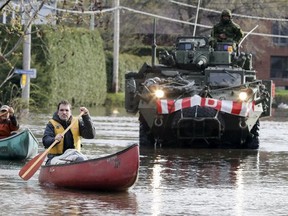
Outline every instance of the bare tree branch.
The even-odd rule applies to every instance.
[[[3,9],[3,8],[7,7],[5,6],[9,4],[11,0],[8,0],[1,6],[0,11],[4,10]]]
[[[26,34],[26,32],[29,27],[30,26],[37,15],[38,13],[46,2],[48,0],[43,0],[40,5],[34,13],[30,18],[27,23],[24,27],[24,34],[21,35],[19,39],[11,50],[2,56],[5,58],[9,57],[20,45],[22,42]]]
[[[43,0],[40,5],[35,11],[28,21],[26,25],[24,23],[24,28],[23,33],[18,40],[12,49],[5,54],[3,54],[0,50],[0,55],[2,60],[6,63],[11,65],[11,68],[6,77],[0,84],[0,88],[10,79],[13,77],[14,73],[14,65],[13,67],[8,59],[8,58],[21,44],[26,34],[27,30],[35,19],[38,13],[46,2],[46,0]],[[11,0],[9,0],[2,6],[0,11],[8,4]]]

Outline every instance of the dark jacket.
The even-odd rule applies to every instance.
[[[17,120],[15,116],[13,115],[12,117],[10,114],[9,119],[6,119],[0,120],[0,139],[8,137],[11,135],[11,132],[16,131],[19,129],[19,125]]]
[[[92,139],[96,137],[96,131],[90,116],[88,115],[84,115],[81,117],[83,118],[78,120],[80,136],[86,139]],[[54,131],[54,127],[49,121],[45,129],[43,139],[42,137],[42,142],[45,148],[47,148],[55,141],[55,137],[56,135]],[[70,130],[69,130],[65,133],[64,138],[64,151],[71,148],[74,148],[74,142],[72,134]],[[58,112],[55,112],[52,118],[54,120],[61,124],[65,130],[71,123],[72,116],[67,122],[60,119],[57,113]]]
[[[223,41],[227,41],[239,43],[243,36],[243,33],[239,25],[230,20],[226,23],[222,20],[220,22],[213,27],[211,34],[212,38],[219,42]],[[224,34],[228,37],[227,38],[226,40],[221,40],[219,37],[220,34]]]

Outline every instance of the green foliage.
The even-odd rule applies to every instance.
[[[105,53],[106,59],[106,66],[107,82],[107,90],[108,92],[112,92],[112,88],[113,72],[113,54],[114,53],[106,51],[108,52]]]
[[[48,106],[57,104],[59,100],[66,99],[70,101],[74,105],[81,105],[90,106],[104,104],[106,96],[106,67],[102,41],[98,31],[92,31],[76,28],[63,28],[58,26],[55,30],[47,27],[41,27],[40,37],[36,38],[32,50],[36,50],[33,54],[33,67],[38,66],[37,71],[37,79],[33,80],[37,86],[42,87],[37,89],[37,93],[35,100],[43,105]],[[42,96],[47,95],[46,98]]]
[[[283,90],[285,89],[281,90],[283,89],[276,89],[276,95],[279,96],[284,96],[288,95],[288,90]]]
[[[121,93],[108,93],[107,96],[105,104],[105,106],[114,107],[124,107],[125,96],[123,92]]]
[[[30,107],[34,105],[38,107],[46,107],[57,104],[62,99],[66,99],[72,102],[73,105],[83,105],[88,106],[104,104],[106,97],[106,73],[105,56],[103,50],[103,42],[98,32],[77,28],[71,28],[40,26],[34,26],[32,31],[38,34],[32,34],[31,63],[31,68],[37,68],[37,79],[30,79]],[[21,97],[20,79],[20,75],[16,74],[0,88],[0,103],[9,104]],[[1,81],[5,80],[8,74],[15,68],[22,68],[23,60],[22,52],[23,44],[21,44],[8,59],[0,58],[0,75]],[[20,35],[15,33],[12,27],[8,25],[0,25],[0,42],[2,54],[9,52],[19,39]]]
[[[150,46],[133,46],[135,47],[131,47],[124,50],[123,53],[135,55],[140,56],[151,56],[152,52],[152,47]]]
[[[0,99],[1,103],[8,104],[12,98],[18,96],[19,91],[15,91],[15,86],[19,86],[20,82],[20,75],[15,74],[12,79],[5,81],[8,75],[13,73],[14,68],[22,68],[22,46],[18,47],[9,57],[9,61],[7,58],[3,57],[12,49],[19,38],[19,34],[15,32],[13,25],[8,25],[0,24],[0,58],[0,72],[1,70],[0,77]]]
[[[275,98],[275,103],[279,105],[279,104],[284,103],[284,104],[288,104],[288,90],[280,90],[276,89]]]
[[[8,82],[4,84],[0,90],[0,105],[4,104],[8,104],[8,105],[12,103],[13,99],[20,95],[21,95],[21,90],[19,86],[18,85],[11,82]]]
[[[120,54],[119,59],[119,71],[118,78],[119,90],[120,92],[124,92],[125,86],[125,73],[133,71],[138,72],[138,71],[142,66],[145,62],[151,62],[151,56],[146,56],[140,57],[135,55],[127,54]],[[112,92],[112,88],[113,70],[113,57],[112,53],[106,53],[107,71],[107,86],[108,92]]]
[[[125,54],[121,54],[119,58],[119,74],[120,72],[119,79],[119,86],[120,91],[124,92],[125,86],[125,73],[133,71],[138,72],[139,70],[145,62],[151,63],[151,56],[145,56],[141,57],[133,55]]]

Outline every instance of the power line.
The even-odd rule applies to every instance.
[[[162,19],[174,22],[190,25],[195,25],[195,23],[193,23],[185,21],[174,19],[163,16],[153,14],[141,11],[140,11],[126,7],[120,6],[120,8],[136,13],[149,16],[156,18]],[[263,36],[268,37],[286,38],[288,38],[288,36],[282,35],[277,35],[261,33],[251,33],[251,35]],[[212,28],[212,26],[199,24],[196,24],[197,27],[210,28]],[[243,32],[246,34],[249,32]]]
[[[115,9],[116,8],[103,9],[100,11],[80,11],[72,10],[57,8],[45,4],[44,7],[62,12],[80,14],[93,14],[109,12],[113,12]],[[288,19],[279,18],[263,17],[254,16],[239,14],[232,13],[233,16],[238,17],[253,19],[263,20],[276,21],[287,22],[288,20]],[[173,0],[168,0],[172,3],[184,6],[193,8],[197,8],[197,6],[191,5]],[[198,8],[202,10],[219,14],[221,14],[221,11],[211,9],[200,7]],[[120,10],[121,8],[125,9],[130,10],[128,9],[134,10],[134,9],[126,7],[120,6]],[[15,4],[17,3],[12,3],[14,7],[19,5]],[[184,20],[184,24],[186,24]]]
[[[232,13],[233,16],[238,17],[253,19],[263,20],[276,21],[287,22],[288,20],[288,19],[278,18],[265,17],[251,16],[247,15],[239,14]],[[172,0],[168,0],[172,3],[173,3],[184,6],[193,8],[197,8],[197,6],[191,5],[184,3],[179,2]],[[215,13],[221,14],[221,11],[199,7],[201,10]]]
[[[108,12],[112,12],[117,8],[101,9],[103,10],[93,11],[80,11],[72,10],[57,8],[47,5],[44,5],[46,8],[61,12],[67,13],[78,14],[84,14],[89,15]]]
[[[171,18],[159,15],[146,12],[133,9],[128,7],[120,6],[119,5],[119,9],[121,9],[129,11],[134,13],[152,17],[160,19],[178,23],[190,25],[200,27],[207,28],[211,29],[213,27],[209,25],[197,24],[189,22]],[[88,15],[101,13],[112,12],[118,8],[112,8],[95,11],[79,11],[63,9],[53,7],[46,4],[44,6],[49,9],[51,9],[62,12],[66,13],[83,14],[88,14]],[[288,38],[288,36],[284,35],[279,35],[260,33],[251,33],[251,35],[261,36],[268,37],[287,38]],[[264,19],[269,19],[271,20],[273,18],[266,18]],[[285,19],[281,21],[288,21],[287,19]],[[175,1],[171,0],[169,1],[173,2]],[[247,34],[249,32],[243,32]],[[215,12],[214,11],[213,9],[211,12]],[[215,11],[216,12],[220,13],[219,11]],[[204,9],[207,10],[211,10],[209,9]],[[280,21],[279,18],[278,21]],[[192,5],[187,5],[190,6]]]

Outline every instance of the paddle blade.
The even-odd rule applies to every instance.
[[[29,180],[36,172],[42,164],[44,161],[46,155],[45,152],[39,154],[29,161],[19,172],[19,176],[24,180]]]

